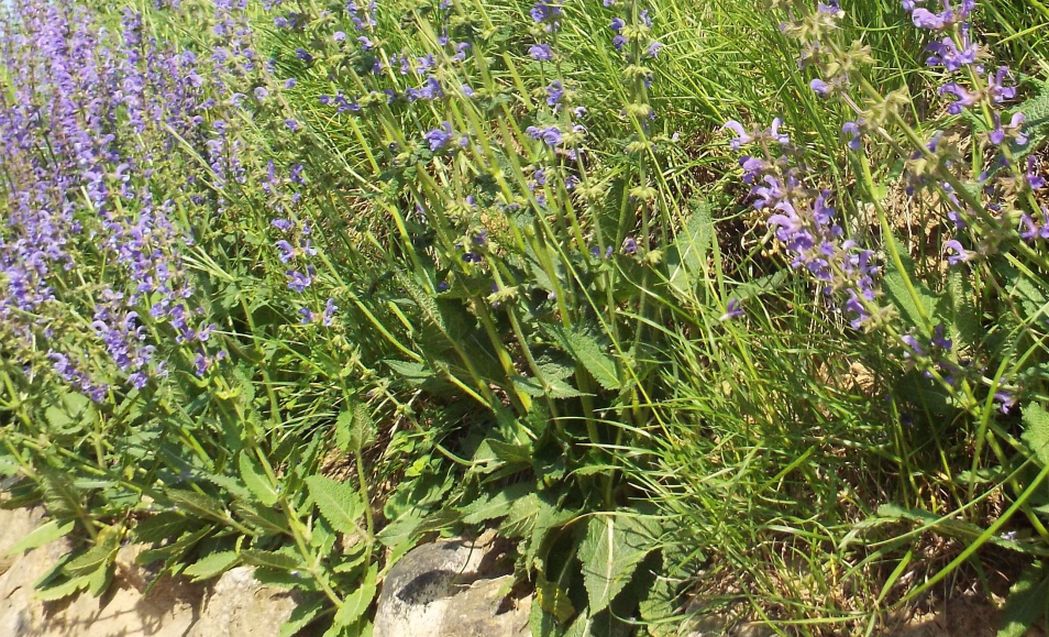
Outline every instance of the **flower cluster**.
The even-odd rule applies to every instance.
[[[843,229],[836,220],[836,212],[830,203],[830,192],[810,189],[803,182],[805,174],[791,163],[791,140],[781,129],[781,123],[778,119],[766,130],[748,131],[739,122],[731,121],[724,126],[736,136],[729,143],[734,150],[753,150],[758,154],[747,154],[740,159],[744,182],[751,187],[750,194],[755,210],[768,212],[767,222],[791,258],[791,268],[802,270],[824,287],[824,294],[836,300],[853,329],[865,328],[875,317],[875,303],[877,299],[875,280],[880,271],[872,252],[862,249],[851,240],[845,239]]]
[[[178,205],[174,199],[155,200],[151,184],[170,167],[172,151],[186,142],[205,149],[205,112],[216,104],[206,96],[205,76],[215,76],[190,52],[173,50],[146,36],[141,15],[131,10],[122,11],[119,36],[106,34],[84,7],[69,1],[18,0],[3,27],[6,45],[0,55],[14,97],[0,108],[0,135],[5,149],[0,165],[12,187],[4,191],[5,223],[0,229],[0,331],[18,359],[38,362],[33,350],[44,346],[48,368],[73,388],[99,401],[124,385],[140,390],[167,373],[161,354],[183,345],[190,352],[202,353],[212,326],[202,319],[192,279],[183,263],[183,252],[192,242],[189,232],[172,221]],[[216,29],[243,61],[251,57],[243,46],[244,31],[222,18]],[[219,2],[218,12],[232,16],[237,7]],[[194,175],[173,177],[191,187]]]

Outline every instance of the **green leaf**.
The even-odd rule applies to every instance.
[[[358,588],[344,599],[342,605],[336,613],[334,620],[336,625],[349,626],[362,617],[367,610],[375,596],[377,588],[377,568],[376,564],[370,564]]]
[[[238,517],[260,534],[287,534],[291,533],[284,515],[272,508],[262,506],[261,504],[249,501],[235,501],[230,505]]]
[[[145,550],[138,556],[137,561],[141,564],[149,564],[161,560],[168,566],[175,569],[181,569],[184,555],[208,535],[213,529],[213,525],[207,525],[195,530],[182,533],[175,542]]]
[[[244,561],[252,565],[284,571],[290,571],[302,568],[301,560],[297,557],[288,553],[273,551],[268,551],[249,549],[240,551]]]
[[[542,397],[547,396],[557,399],[562,399],[573,398],[587,395],[580,391],[564,380],[553,378],[545,378],[549,387],[544,388],[538,379],[519,376],[514,376],[512,380],[516,389],[524,393],[534,397]]]
[[[937,515],[920,510],[906,509],[894,504],[883,504],[877,509],[877,514],[881,519],[898,520],[903,519],[918,523],[943,535],[970,542],[983,535],[984,528],[976,524],[962,520],[944,519]],[[998,536],[991,536],[988,543],[1010,550],[1032,555],[1049,556],[1049,551],[1037,541],[1014,539],[1008,539]]]
[[[542,610],[550,614],[559,623],[564,623],[575,614],[575,609],[567,592],[555,583],[551,582],[540,576],[537,582],[535,593],[535,601]]]
[[[589,611],[592,616],[609,606],[616,596],[630,580],[637,566],[654,547],[651,539],[638,519],[631,516],[599,515],[590,519],[585,537],[579,548],[579,558],[582,563],[584,584],[588,595]]]
[[[227,519],[227,514],[221,502],[209,496],[192,491],[185,490],[169,489],[165,493],[172,502],[196,514],[224,521]]]
[[[360,530],[356,522],[363,513],[363,506],[357,493],[349,484],[337,482],[324,476],[315,475],[308,477],[305,481],[310,494],[316,504],[321,515],[331,524],[332,528],[343,533],[352,534]]]
[[[709,203],[703,201],[698,204],[694,212],[678,234],[667,258],[669,268],[669,285],[680,295],[689,296],[697,284],[705,274],[708,256],[714,235],[714,226],[711,216]]]
[[[247,452],[242,452],[239,456],[238,463],[241,477],[248,489],[264,506],[271,507],[275,505],[279,497],[268,478],[256,464]]]
[[[889,257],[883,282],[887,296],[905,319],[913,326],[925,331],[929,326],[928,321],[933,318],[936,305],[936,297],[915,277],[914,265],[909,256],[906,245],[895,237],[891,237],[899,254],[903,267],[902,271]]]
[[[36,599],[43,601],[54,601],[74,594],[81,590],[86,589],[90,583],[90,576],[82,576],[62,581],[53,585],[48,585],[36,588],[34,595]]]
[[[534,492],[536,485],[530,482],[521,482],[509,486],[493,494],[485,494],[461,509],[462,522],[466,524],[478,524],[482,522],[507,516],[513,502]]]
[[[1002,626],[997,633],[997,637],[1023,637],[1035,624],[1049,620],[1049,573],[1044,562],[1036,561],[1025,569],[1018,580],[1011,588],[1002,613]]]
[[[307,602],[297,604],[288,619],[280,628],[279,637],[293,637],[320,615],[321,612],[328,607],[328,601],[325,597],[318,596]]]
[[[1030,402],[1023,409],[1022,416],[1025,427],[1022,438],[1029,448],[1043,465],[1049,465],[1049,412],[1038,403]]]
[[[16,556],[28,550],[34,549],[62,538],[72,531],[76,524],[72,521],[63,524],[56,520],[50,520],[34,530],[4,551],[4,555]]]
[[[87,588],[87,592],[96,597],[101,596],[108,588],[111,582],[114,571],[114,563],[111,559],[86,576],[88,584]]]
[[[571,355],[578,364],[582,365],[605,390],[618,390],[621,386],[615,362],[605,351],[596,338],[576,328],[566,328],[558,326],[549,330],[551,336],[562,350]]]
[[[209,579],[221,574],[227,570],[239,561],[239,554],[234,551],[222,551],[207,556],[191,565],[184,570],[183,574],[189,576],[195,581],[199,581]]]
[[[1024,113],[1026,118],[1025,125],[1029,130],[1033,130],[1044,125],[1049,124],[1049,82],[1042,84],[1041,89],[1037,95],[1026,101],[1015,110]]]
[[[534,564],[540,565],[546,562],[551,547],[558,536],[558,530],[577,516],[579,511],[560,507],[556,504],[549,501],[549,496],[545,493],[541,493],[536,495],[538,508],[530,535],[518,551],[523,555],[525,566],[529,567]]]
[[[61,433],[73,433],[91,425],[97,418],[97,412],[92,401],[86,396],[79,393],[63,390],[57,397],[50,400],[44,415],[50,427]]]
[[[339,414],[336,424],[336,444],[342,449],[348,451],[352,450],[359,451],[365,448],[374,441],[377,429],[366,404],[359,403],[354,405],[352,409],[347,409]]]
[[[106,569],[111,564],[117,553],[123,533],[119,527],[109,526],[103,528],[95,538],[95,544],[82,554],[71,560],[64,567],[64,571],[69,575],[74,577],[91,575],[102,569]]]
[[[430,381],[437,380],[439,377],[423,363],[392,360],[386,360],[385,362],[394,373],[404,378],[406,381],[415,386],[421,386]]]

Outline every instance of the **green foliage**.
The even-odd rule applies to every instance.
[[[588,596],[588,611],[595,614],[608,608],[634,575],[635,569],[652,549],[653,541],[638,521],[628,517],[601,516],[592,518],[587,526],[586,535],[578,550],[583,569],[583,577]]]
[[[132,185],[170,203],[175,226],[194,240],[180,247],[204,320],[214,325],[208,371],[197,373],[196,351],[140,310],[144,339],[157,344],[169,371],[140,389],[121,382],[91,322],[104,289],[126,278],[92,240],[78,247],[76,272],[54,274],[62,319],[26,347],[0,344],[0,475],[13,477],[5,507],[42,501],[54,518],[15,545],[17,552],[70,535],[76,550],[39,584],[45,600],[107,589],[121,542],[146,542],[142,562],[202,582],[242,563],[302,600],[280,634],[368,635],[375,597],[394,562],[421,541],[493,528],[516,546],[515,576],[534,596],[530,621],[534,635],[675,635],[686,612],[743,613],[811,635],[869,634],[935,581],[967,572],[954,556],[985,545],[1027,558],[1049,555],[1049,502],[1040,470],[1049,466],[1048,354],[1049,268],[1044,245],[1021,243],[1011,227],[975,237],[975,260],[947,269],[941,244],[956,231],[941,200],[925,192],[909,202],[896,202],[913,140],[887,124],[862,160],[842,147],[840,124],[857,115],[815,97],[778,25],[783,15],[744,0],[564,3],[557,33],[529,24],[529,2],[459,0],[447,14],[430,2],[393,0],[382,4],[372,36],[390,66],[375,74],[379,54],[360,48],[345,3],[295,3],[296,27],[274,28],[290,2],[270,12],[255,4],[242,16],[260,63],[250,70],[215,70],[201,91],[212,102],[195,137],[150,127],[142,139],[161,148],[153,175]],[[832,190],[847,235],[871,249],[882,268],[873,305],[885,312],[868,332],[850,329],[784,254],[734,175],[739,163],[716,133],[728,118],[768,120],[781,115],[816,188]],[[842,34],[872,46],[871,92],[910,88],[901,119],[920,133],[957,129],[965,118],[942,117],[924,49],[895,2],[853,2]],[[1049,55],[1043,17],[1005,0],[986,0],[983,13],[1005,40],[993,49],[1021,72],[1032,141],[1017,153],[1043,159],[1049,92],[1028,78]],[[150,36],[207,60],[216,44],[214,3],[184,2],[184,9],[95,3],[100,22],[118,28],[123,5],[141,10]],[[56,376],[46,360],[50,347],[82,353],[114,387],[97,403]],[[1036,560],[1016,583],[1006,609],[1008,636],[1038,620],[1046,587],[1044,564]],[[613,49],[609,20],[648,8],[656,26],[629,30],[667,45],[658,57],[635,45]],[[222,181],[209,165],[219,120],[236,146],[241,177]],[[307,237],[293,259],[307,259],[312,283],[300,293],[287,287],[289,267],[275,242]],[[406,99],[429,75],[411,69],[429,54],[444,95],[438,99]],[[469,143],[433,149],[423,136],[445,122]],[[531,60],[520,43],[556,37],[554,63]],[[528,128],[554,126],[579,140],[552,146],[534,138]],[[92,230],[100,223],[76,190],[70,204]],[[567,89],[560,106],[546,102],[554,79]],[[935,338],[950,339],[950,351],[933,357]]]
[[[1044,563],[1033,563],[1026,568],[1018,580],[1011,588],[1002,613],[1001,627],[996,637],[1022,637],[1031,629],[1049,619],[1049,577],[1046,573]]]

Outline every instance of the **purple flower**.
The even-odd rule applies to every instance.
[[[932,30],[943,30],[946,25],[943,14],[935,14],[924,8],[915,8],[911,14],[913,23],[917,28]]]
[[[993,102],[999,105],[1007,101],[1014,99],[1016,95],[1016,87],[1005,84],[1010,79],[1010,70],[1005,66],[1001,66],[992,74],[988,73],[988,83],[987,90]]]
[[[754,137],[749,134],[738,121],[730,120],[723,125],[722,130],[728,130],[735,133],[736,137],[729,143],[732,150],[738,150],[754,141]]]
[[[1034,157],[1028,157],[1026,163],[1025,179],[1032,190],[1040,190],[1046,187],[1046,180],[1044,176],[1039,173],[1037,164]]]
[[[446,121],[439,128],[435,128],[422,135],[428,144],[431,152],[436,152],[446,147],[454,135],[452,129],[450,122]]]
[[[818,78],[815,78],[810,83],[810,87],[815,93],[821,97],[828,97],[832,89],[830,84]]]
[[[978,100],[978,95],[971,93],[963,87],[957,83],[952,82],[941,87],[938,92],[942,95],[954,95],[955,101],[948,106],[948,112],[955,115],[960,114],[963,110],[976,104]]]
[[[966,66],[974,65],[979,55],[979,47],[969,40],[968,29],[964,29],[961,34],[962,45],[960,49],[954,39],[948,36],[930,43],[927,48],[931,54],[926,60],[926,64],[931,67],[942,66],[949,72],[955,72]]]
[[[527,134],[534,139],[543,141],[548,146],[555,147],[561,144],[563,140],[563,136],[559,128],[556,126],[543,127],[529,126],[526,130]]]
[[[324,326],[331,326],[334,322],[335,313],[339,310],[333,298],[327,298],[324,309],[321,316],[321,321]]]
[[[842,128],[842,133],[849,138],[848,147],[853,150],[860,150],[862,147],[862,130],[859,122],[851,121],[845,123]]]
[[[564,96],[564,90],[562,82],[558,80],[554,80],[546,87],[547,99],[547,104],[552,107],[557,107],[561,102]]]
[[[562,10],[559,4],[549,2],[545,0],[540,0],[534,4],[530,10],[530,15],[533,21],[538,24],[545,24],[547,31],[556,30],[558,23],[557,19],[561,16]]]
[[[1015,407],[1018,402],[1017,398],[1012,393],[1005,390],[1000,390],[995,393],[994,398],[995,403],[998,405],[1000,413],[1005,414],[1009,414]]]
[[[308,273],[305,274],[294,270],[290,270],[286,272],[287,280],[287,287],[292,290],[298,293],[301,293],[312,284],[312,276]]]
[[[723,322],[744,316],[745,313],[739,300],[735,299],[728,300],[726,307],[726,312],[718,320]]]
[[[275,245],[280,252],[279,258],[284,263],[291,261],[295,256],[296,251],[290,243],[286,240],[280,240],[275,243]]]
[[[527,50],[531,58],[538,61],[551,61],[553,58],[553,52],[549,44],[543,43],[531,45],[531,47]]]
[[[812,193],[802,185],[798,169],[785,169],[786,157],[754,161],[749,156],[742,162],[750,167],[746,177],[754,182],[751,192],[755,209],[771,211],[767,221],[774,234],[792,258],[791,267],[804,271],[824,286],[825,294],[838,296],[852,327],[858,329],[864,326],[872,316],[868,306],[876,297],[874,278],[880,273],[871,251],[859,249],[853,241],[842,240],[843,230],[835,221],[836,212],[829,202],[830,192]],[[775,121],[773,126],[759,134],[761,138],[783,142]],[[745,135],[737,124],[737,134]]]
[[[952,239],[944,243],[944,249],[947,253],[947,258],[949,265],[954,266],[972,259],[974,255],[965,249],[959,241]]]
[[[739,161],[740,165],[744,171],[743,182],[749,185],[753,185],[768,168],[767,163],[763,160],[756,157],[748,156],[744,156]]]

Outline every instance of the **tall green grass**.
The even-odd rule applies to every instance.
[[[304,600],[286,632],[319,625],[331,634],[367,634],[372,601],[385,574],[409,548],[436,536],[492,528],[518,544],[517,576],[535,592],[534,635],[674,634],[691,613],[722,613],[766,623],[783,635],[891,634],[894,618],[946,581],[987,583],[982,547],[1002,549],[1037,594],[1046,552],[1043,423],[1045,269],[1029,254],[979,266],[961,283],[938,266],[943,209],[900,195],[902,132],[861,159],[846,151],[840,127],[852,114],[808,89],[813,71],[797,68],[798,46],[779,29],[786,12],[742,0],[564,3],[555,33],[531,23],[528,2],[461,0],[444,12],[437,2],[397,0],[379,8],[371,52],[336,42],[336,30],[357,36],[343,4],[309,0],[237,13],[253,29],[252,44],[269,66],[239,77],[217,71],[209,122],[222,118],[237,141],[244,180],[215,180],[202,140],[151,131],[171,143],[170,174],[196,174],[208,203],[192,207],[173,176],[147,178],[148,185],[175,198],[195,242],[184,253],[228,359],[198,379],[187,361],[154,391],[121,393],[103,406],[22,370],[25,351],[4,352],[4,471],[20,478],[12,504],[44,499],[55,517],[90,538],[43,585],[48,596],[105,590],[118,543],[127,537],[156,544],[146,555],[172,572],[207,579],[238,563],[254,564],[264,580],[300,590]],[[901,353],[892,330],[854,331],[786,261],[762,214],[752,209],[722,126],[728,119],[765,123],[780,116],[820,186],[831,189],[850,234],[891,261],[892,245],[870,213],[872,185],[881,188],[907,267],[888,272],[943,316],[974,315],[979,328],[956,336],[968,355],[994,365],[967,399],[922,378]],[[906,86],[911,96],[901,117],[923,136],[948,123],[925,60],[924,41],[895,1],[847,3],[841,38],[871,45],[870,86],[883,94]],[[976,16],[977,33],[1033,96],[1046,73],[1048,12],[1039,2],[986,1]],[[178,10],[140,5],[148,34],[183,49],[207,52],[215,45],[213,3],[186,0]],[[314,281],[302,294],[290,292],[272,221],[286,216],[312,227]],[[446,99],[388,103],[383,90],[418,87],[429,71],[401,73],[392,56],[431,56]],[[1000,414],[992,398],[1000,378],[1021,378],[1028,391],[1022,417]],[[558,126],[566,136],[575,122],[587,129],[556,149],[532,138],[528,126]],[[424,135],[444,124],[470,141],[431,149]],[[230,92],[248,93],[264,85],[270,96],[250,109],[229,104]],[[632,39],[620,54],[611,44],[613,16],[624,18]],[[99,264],[68,285],[89,291],[110,274]],[[331,325],[301,320],[303,310],[319,315],[330,297],[339,308]],[[97,16],[119,34],[119,8],[96,2]],[[526,50],[535,41],[550,41],[555,60],[539,63]],[[556,79],[568,90],[562,109],[547,105],[547,87]],[[357,101],[361,112],[340,112],[330,101],[338,94]],[[909,321],[907,300],[891,289],[886,301]],[[281,28],[273,17],[301,12],[301,28]],[[462,61],[440,38],[472,43]],[[654,59],[644,53],[650,38],[666,45]],[[288,176],[295,163],[303,164],[303,184]]]

